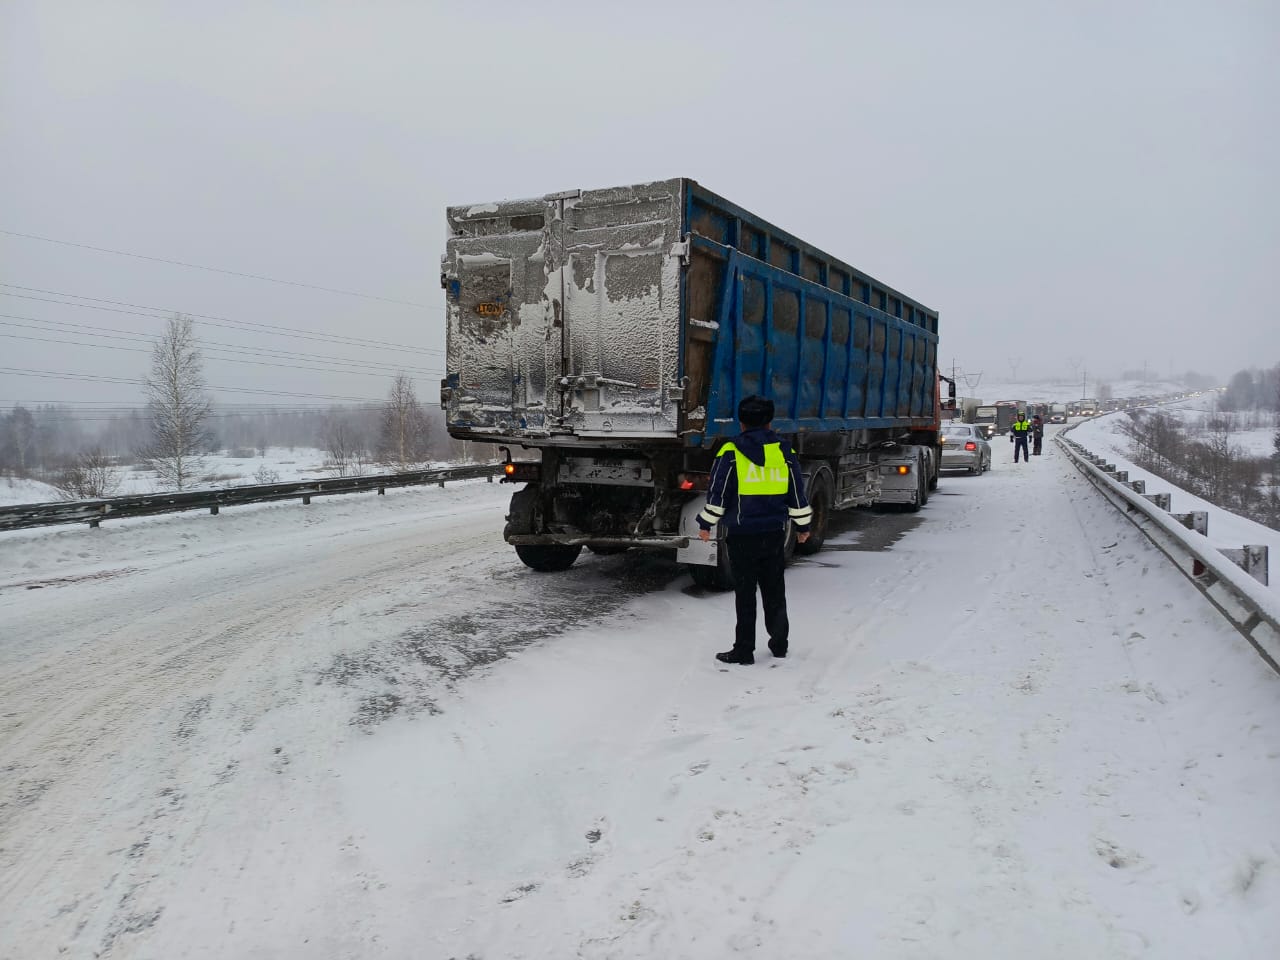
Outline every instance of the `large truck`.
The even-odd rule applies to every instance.
[[[1004,435],[1010,431],[1014,422],[1025,409],[1025,402],[1016,400],[1003,400],[995,402],[996,414],[994,433],[1000,435]]]
[[[981,426],[988,441],[995,435],[998,411],[996,405],[979,405],[974,407],[970,418],[966,419],[966,422]]]
[[[890,502],[918,510],[938,481],[940,406],[955,396],[954,382],[943,398],[937,367],[938,313],[686,178],[447,208],[448,235],[441,275],[447,309],[446,372],[440,395],[451,437],[504,445],[506,481],[525,483],[512,497],[504,536],[527,566],[543,571],[567,569],[584,548],[609,553],[633,547],[674,550],[700,584],[726,583],[727,551],[697,538],[697,521],[715,452],[738,431],[736,404],[749,394],[767,395],[777,406],[774,427],[796,450],[815,515],[808,541],[788,548],[808,554],[822,548],[832,510]],[[535,454],[512,457],[515,445]]]

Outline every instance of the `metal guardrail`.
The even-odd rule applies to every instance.
[[[298,499],[308,505],[312,497],[373,491],[383,495],[388,488],[430,484],[443,485],[450,481],[485,478],[490,481],[503,471],[500,463],[488,463],[375,476],[336,478],[234,487],[225,489],[139,495],[89,500],[19,505],[0,507],[0,531],[69,523],[86,523],[95,528],[105,519],[135,517],[208,508],[211,514],[217,515],[221,507],[261,502]]]
[[[1169,512],[1170,494],[1146,494],[1144,481],[1129,481],[1127,471],[1120,471],[1061,433],[1055,439],[1084,476],[1155,544],[1224,616],[1234,625],[1272,669],[1280,674],[1280,600],[1256,579],[1256,572],[1249,570],[1251,548],[1223,553],[1205,539],[1207,516],[1200,514],[1175,515]]]

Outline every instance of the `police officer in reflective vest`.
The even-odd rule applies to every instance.
[[[800,467],[790,446],[771,430],[774,402],[758,395],[742,400],[737,410],[742,432],[719,450],[713,465],[704,509],[698,515],[701,539],[708,541],[719,523],[724,522],[730,567],[735,583],[737,623],[733,649],[715,655],[718,661],[733,664],[753,664],[756,641],[756,591],[759,586],[770,652],[778,659],[787,656],[789,631],[784,584],[785,545],[788,521],[796,525],[798,542],[807,541],[812,513],[805,495]]]
[[[1014,459],[1015,463],[1019,462],[1019,452],[1024,461],[1029,460],[1028,449],[1028,436],[1032,426],[1030,421],[1026,419],[1025,414],[1020,414],[1011,426],[1011,440],[1014,444]]]

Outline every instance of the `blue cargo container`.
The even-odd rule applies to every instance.
[[[549,570],[570,564],[583,544],[602,550],[631,546],[676,547],[685,562],[708,567],[719,561],[714,547],[689,542],[689,525],[714,449],[738,431],[735,412],[740,399],[756,392],[772,398],[778,411],[774,429],[789,437],[802,459],[821,527],[805,547],[820,548],[830,510],[885,500],[920,507],[937,477],[937,312],[685,178],[617,188],[559,193],[542,198],[451,207],[442,276],[448,316],[447,371],[441,392],[451,436],[520,445],[538,451],[540,459],[512,464],[513,477],[530,483],[514,497],[507,536],[529,565]]]
[[[778,431],[791,433],[930,426],[935,418],[937,313],[697,185],[687,181],[685,223],[692,242],[692,263],[684,298],[714,298],[718,329],[710,369],[706,437],[714,439],[735,433],[734,414],[738,400],[755,392],[772,398],[779,410]],[[699,374],[697,352],[686,358],[686,373]]]

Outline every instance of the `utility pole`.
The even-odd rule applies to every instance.
[[[1082,370],[1082,388],[1081,399],[1085,399],[1087,396],[1087,367]]]

